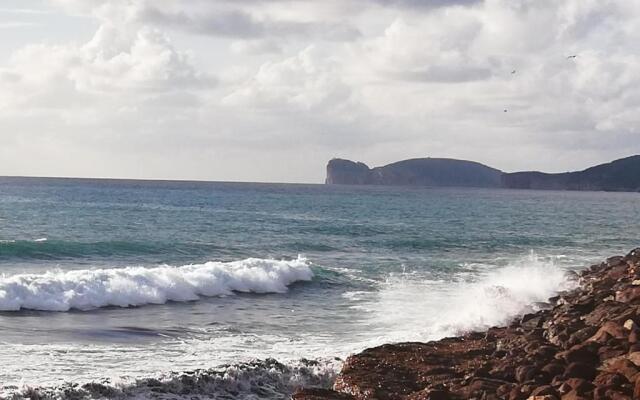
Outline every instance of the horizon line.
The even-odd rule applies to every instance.
[[[133,178],[111,177],[90,177],[68,176],[47,176],[25,175],[0,175],[0,179],[46,179],[69,180],[90,180],[113,181],[126,181],[149,182],[164,182],[187,183],[218,183],[241,184],[275,184],[298,185],[323,185],[326,183],[294,182],[279,182],[257,181],[244,181],[222,180],[190,179],[145,178]]]

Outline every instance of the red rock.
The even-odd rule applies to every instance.
[[[406,400],[450,400],[451,398],[448,392],[444,390],[432,389],[427,389],[422,391],[415,393],[407,397]]]
[[[573,391],[563,395],[561,398],[561,400],[590,400],[589,398],[579,395],[577,392]]]
[[[561,352],[556,355],[556,358],[562,359],[569,363],[577,362],[584,363],[594,363],[598,361],[598,344],[591,342],[585,342],[587,343],[579,344],[574,346],[568,350]]]
[[[565,367],[564,365],[557,361],[554,361],[550,363],[541,368],[541,371],[546,373],[550,376],[553,376],[562,375],[564,371]]]
[[[611,373],[618,373],[626,377],[630,381],[632,381],[634,376],[640,371],[636,365],[624,357],[621,357],[616,359],[608,361],[604,367],[604,370]]]
[[[528,381],[533,379],[538,371],[535,367],[528,365],[524,365],[516,368],[515,375],[517,381],[521,383]]]
[[[551,395],[555,397],[557,397],[558,393],[556,389],[549,385],[544,385],[535,389],[531,392],[531,396],[538,396]]]
[[[581,378],[587,380],[593,380],[596,374],[596,369],[592,364],[576,362],[572,362],[574,363],[569,364],[565,370],[564,378]]]
[[[609,390],[605,392],[605,394],[604,399],[609,400],[633,400],[631,396],[625,393],[618,391]]]
[[[319,389],[311,388],[298,391],[292,395],[292,400],[354,400],[353,396],[347,394],[336,392],[332,390],[324,389]]]
[[[621,347],[615,348],[610,347],[608,346],[604,346],[598,350],[598,355],[600,360],[606,360],[620,356],[627,353],[626,349]]]
[[[636,331],[631,331],[628,338],[629,343],[634,344],[639,342],[640,336],[640,332]]]
[[[590,382],[584,379],[578,378],[571,378],[567,379],[565,383],[574,390],[578,394],[584,394],[593,390],[595,386]]]
[[[640,351],[634,351],[636,352],[631,352],[627,357],[631,362],[637,366],[640,366]]]
[[[609,337],[620,339],[626,338],[628,334],[625,330],[623,326],[612,321],[608,321],[603,324],[593,337],[588,340],[602,343],[606,343]]]
[[[625,384],[629,384],[629,380],[624,376],[618,373],[607,373],[605,372],[600,374],[594,379],[593,383],[597,386],[616,387],[620,387]]]
[[[631,286],[616,292],[615,297],[616,301],[624,303],[628,303],[640,298],[640,286]]]

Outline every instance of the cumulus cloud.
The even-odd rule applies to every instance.
[[[94,33],[71,40],[52,41],[46,37],[6,53],[0,66],[0,127],[4,137],[0,167],[9,174],[78,175],[322,182],[325,161],[334,156],[354,158],[375,165],[409,157],[440,156],[474,159],[507,170],[542,168],[555,171],[580,167],[639,152],[640,58],[634,50],[640,30],[640,5],[625,1],[569,0],[561,2],[549,0],[329,0],[324,2],[235,0],[50,0],[58,14],[84,17],[67,20],[70,25],[92,20]],[[43,10],[39,22],[52,10]]]
[[[247,107],[272,108],[288,109],[293,108],[297,110],[317,111],[321,109],[334,109],[339,108],[350,99],[351,88],[342,81],[336,62],[327,62],[324,55],[318,52],[317,48],[310,46],[294,56],[277,62],[267,62],[260,66],[256,73],[229,93],[223,100],[224,104]]]

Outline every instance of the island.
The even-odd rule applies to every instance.
[[[370,168],[365,163],[336,158],[329,160],[325,184],[445,187],[464,187],[551,190],[579,190],[640,192],[640,155],[634,155],[580,171],[559,173],[546,173],[534,171],[508,173],[477,162],[445,158],[420,158],[401,161],[379,167]]]

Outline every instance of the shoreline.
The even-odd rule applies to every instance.
[[[293,400],[346,400],[383,399],[430,400],[495,399],[527,400],[640,399],[640,247],[625,255],[612,257],[577,274],[578,288],[557,294],[541,311],[521,316],[506,327],[493,327],[483,332],[471,332],[463,335],[425,343],[406,343],[388,344],[368,349],[347,358],[332,390],[307,388],[293,394]]]

